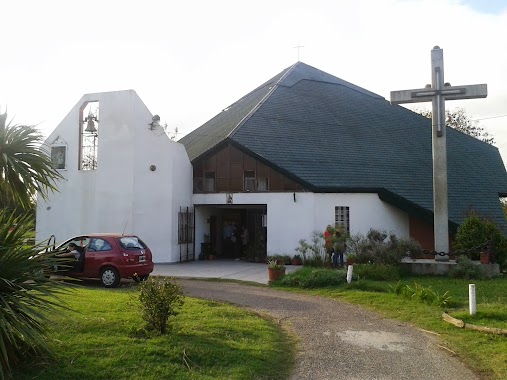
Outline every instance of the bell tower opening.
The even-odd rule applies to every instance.
[[[79,170],[96,170],[98,162],[99,118],[99,101],[90,101],[85,103],[80,107],[79,123],[80,143]]]

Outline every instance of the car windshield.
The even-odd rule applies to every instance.
[[[144,243],[138,238],[134,236],[127,236],[119,238],[120,244],[124,249],[145,249],[146,247]]]

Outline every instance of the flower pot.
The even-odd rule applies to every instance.
[[[297,259],[293,258],[292,261],[292,265],[302,265],[302,261],[301,259]]]
[[[269,282],[275,281],[282,276],[285,275],[285,268],[281,269],[268,268],[268,274]]]
[[[215,260],[216,256],[214,255],[208,255],[208,260]]]
[[[481,252],[480,255],[480,263],[483,264],[490,264],[490,253],[488,252]]]

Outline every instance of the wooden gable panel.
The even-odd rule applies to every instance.
[[[229,157],[230,155],[230,162],[233,163],[238,163],[242,164],[243,162],[243,152],[236,148],[232,146],[230,146]]]
[[[256,168],[256,160],[252,157],[245,154],[244,157],[243,166],[244,170],[255,170]]]
[[[225,192],[229,191],[229,178],[217,178],[216,181],[216,191],[219,192]]]
[[[216,169],[216,158],[214,155],[203,161],[204,170],[207,171],[215,171]]]
[[[216,177],[219,178],[229,178],[230,176],[230,167],[229,163],[219,163],[217,166],[216,173]]]
[[[257,162],[257,169],[256,173],[257,177],[269,177],[270,173],[270,170],[267,166],[260,162]]]
[[[216,153],[217,163],[218,164],[228,163],[230,162],[229,155],[229,148],[228,146],[224,148]]]
[[[230,191],[233,192],[239,192],[243,191],[243,179],[241,178],[231,178],[230,181]]]
[[[283,185],[283,175],[282,175],[274,170],[271,170],[270,177],[270,190],[273,191],[282,191],[284,190]]]
[[[243,167],[241,163],[231,163],[230,166],[230,177],[233,178],[238,179],[242,179],[243,175]]]

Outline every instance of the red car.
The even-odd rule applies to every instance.
[[[66,241],[55,248],[59,252],[66,250],[70,243],[74,243],[78,246],[77,250],[81,253],[79,260],[73,261],[73,268],[65,274],[71,277],[84,278],[99,278],[102,284],[106,287],[115,287],[119,285],[122,278],[132,278],[137,281],[145,281],[153,270],[152,254],[150,250],[144,242],[136,236],[132,235],[110,234],[91,234],[74,237]]]

